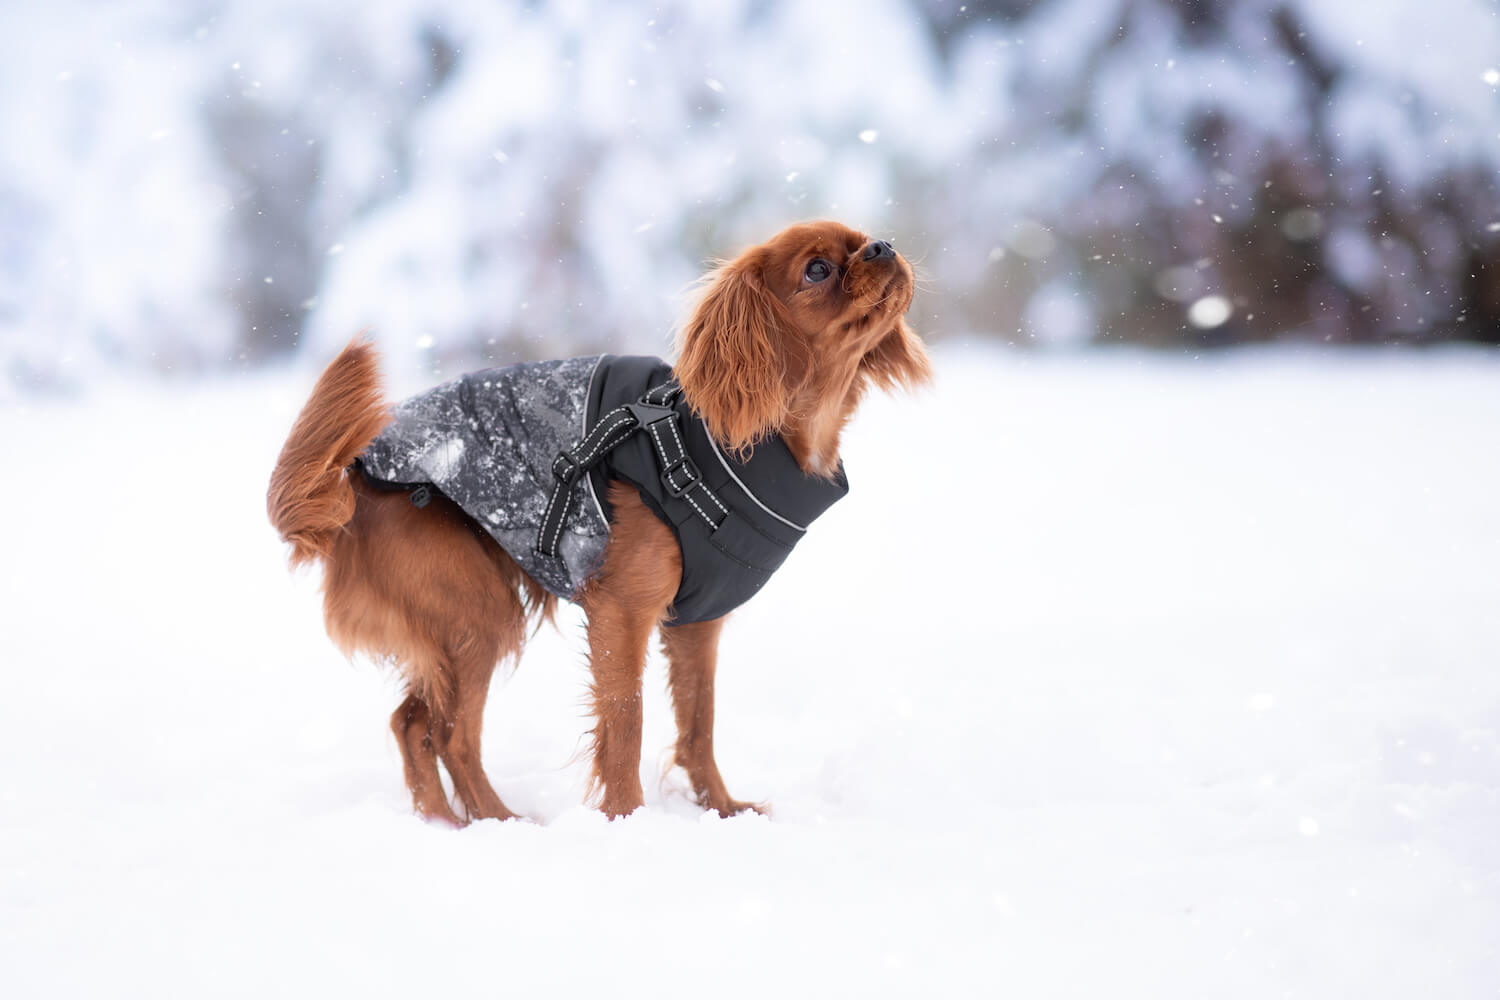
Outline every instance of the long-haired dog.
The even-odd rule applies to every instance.
[[[641,477],[609,475],[594,493],[586,477],[559,458],[549,506],[595,509],[607,516],[607,541],[572,594],[522,567],[547,556],[502,547],[495,532],[439,485],[393,488],[370,472],[368,451],[398,413],[383,399],[375,350],[366,342],[351,343],[324,371],[290,433],[272,475],[267,501],[271,524],[292,547],[290,563],[323,562],[326,629],[346,655],[359,650],[400,665],[408,694],[390,718],[416,810],[424,816],[460,824],[441,783],[438,762],[444,763],[465,820],[513,817],[491,785],[481,765],[481,721],[492,673],[500,661],[520,654],[532,620],[552,617],[558,595],[577,602],[586,614],[592,685],[593,786],[603,812],[614,818],[640,807],[641,684],[648,643],[660,626],[678,732],[675,751],[701,805],[726,816],[755,806],[729,797],[713,752],[714,678],[723,613],[708,603],[705,620],[683,620],[679,590],[698,549],[729,565],[740,559],[713,539],[717,522],[738,500],[762,525],[738,530],[747,546],[791,545],[772,536],[804,528],[740,480],[758,453],[789,455],[786,466],[809,485],[842,483],[839,437],[866,389],[916,385],[930,378],[925,348],[903,320],[915,290],[910,265],[887,244],[830,221],[793,226],[715,270],[680,336],[670,388],[683,417],[645,426],[672,411],[645,398],[616,408],[617,423],[641,422],[640,455],[672,463],[670,437],[690,437],[683,423],[699,426],[712,453],[697,464],[678,458],[674,466],[650,492]],[[675,520],[668,509],[684,495],[697,511]],[[610,443],[597,441],[572,457],[597,460]],[[524,470],[499,470],[498,475],[516,481],[540,478]],[[473,382],[465,399],[495,382]]]

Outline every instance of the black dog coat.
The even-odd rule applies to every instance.
[[[804,475],[783,441],[773,436],[758,442],[749,458],[741,462],[718,448],[671,380],[671,368],[659,358],[605,356],[523,364],[471,373],[396,405],[391,422],[359,459],[363,473],[378,485],[405,487],[430,484],[454,501],[490,534],[527,573],[555,595],[570,600],[599,569],[609,536],[608,481],[616,478],[635,485],[644,502],[675,532],[682,554],[683,574],[671,611],[674,625],[720,617],[753,596],[785,559],[812,521],[848,491],[842,467],[832,480]]]

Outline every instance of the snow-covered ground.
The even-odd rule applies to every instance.
[[[922,397],[871,402],[846,441],[853,491],[728,630],[719,683],[718,757],[734,795],[770,800],[775,817],[706,817],[687,801],[679,774],[660,775],[672,734],[660,663],[647,671],[646,809],[613,825],[582,805],[585,670],[576,618],[537,637],[520,669],[491,697],[484,757],[501,796],[535,821],[440,829],[412,817],[385,718],[399,697],[393,680],[367,664],[346,665],[322,635],[315,573],[290,578],[261,506],[267,470],[314,373],[301,371],[171,389],[103,388],[85,402],[38,402],[0,412],[11,472],[1,601],[6,688],[0,711],[0,965],[7,997],[547,995],[690,996],[1491,997],[1500,975],[1500,356],[1471,353],[1362,355],[1246,353],[1190,361],[1132,353],[1057,358],[955,346],[939,354],[939,382]]]

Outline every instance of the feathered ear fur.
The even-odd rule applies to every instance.
[[[791,403],[790,369],[798,339],[780,301],[767,290],[763,280],[764,253],[759,247],[710,273],[706,290],[680,334],[675,373],[687,400],[722,447],[741,454],[747,453],[760,438],[785,426]]]
[[[890,390],[897,387],[914,388],[931,380],[931,366],[922,342],[911,330],[903,319],[899,319],[894,330],[861,359],[860,371],[882,389]]]

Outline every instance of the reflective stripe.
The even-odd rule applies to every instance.
[[[579,423],[579,437],[580,441],[586,435],[588,428],[588,411],[589,403],[594,397],[594,389],[605,359],[608,355],[600,355],[590,376],[587,394],[584,398],[584,404]],[[592,475],[585,473],[583,477],[587,485],[587,493],[592,500],[601,520],[608,525],[608,519],[594,487]]]
[[[758,498],[735,473],[719,449],[711,434],[705,433],[716,456],[725,470],[734,481],[755,504],[768,514],[797,531],[805,533],[807,528],[792,521],[773,510]]]

